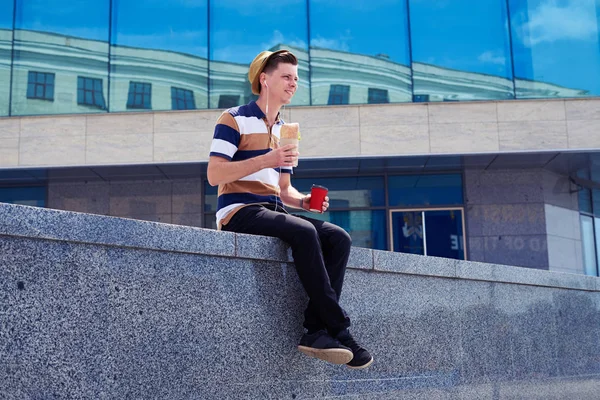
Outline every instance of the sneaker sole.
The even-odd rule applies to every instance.
[[[368,362],[363,365],[359,366],[355,366],[347,365],[348,368],[353,369],[363,369],[368,367],[373,363],[374,359],[372,357],[369,362]]]
[[[342,349],[317,349],[309,347],[299,345],[298,350],[307,356],[317,358],[331,363],[340,365],[342,364],[346,364],[351,361],[353,357],[353,353],[351,351]]]

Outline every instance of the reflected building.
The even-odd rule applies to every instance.
[[[12,46],[12,30],[0,29],[0,116],[4,116],[9,115],[9,101],[11,74]]]
[[[155,110],[220,109],[246,103],[256,98],[251,92],[247,79],[247,64],[210,61],[210,79],[208,59],[178,52],[111,45],[109,75],[108,46],[105,42],[34,31],[18,30],[15,34],[15,59],[12,70],[12,115],[32,115]],[[291,105],[330,105],[483,100],[504,100],[514,98],[513,80],[496,76],[448,69],[414,62],[411,67],[393,62],[385,55],[371,56],[320,48],[310,48],[310,73],[308,63],[309,55],[306,50],[280,43],[269,50],[292,49],[299,61],[300,88]],[[587,91],[562,87],[547,83],[518,80],[518,97],[529,98],[588,96]],[[0,30],[2,60],[10,59],[12,31]],[[7,94],[10,89],[10,63],[1,63],[3,92]],[[0,106],[7,108],[8,97],[2,95]]]
[[[300,88],[283,116],[299,122],[314,136],[301,143],[301,154],[308,156],[295,175],[295,186],[306,193],[315,181],[330,187],[331,211],[317,217],[338,224],[351,233],[355,246],[597,275],[600,221],[596,222],[600,175],[593,172],[599,167],[595,135],[581,133],[593,130],[598,100],[514,103],[513,98],[588,98],[591,91],[548,83],[452,69],[420,62],[398,63],[385,54],[367,55],[315,46],[309,49],[280,42],[269,49],[291,49],[299,59]],[[117,45],[102,41],[22,29],[13,31],[0,29],[0,112],[11,117],[0,119],[0,201],[4,201],[213,228],[217,191],[206,183],[206,168],[212,125],[222,109],[255,100],[247,80],[248,63],[219,61],[177,51]],[[558,232],[566,220],[574,222],[569,233]],[[75,115],[106,114],[97,120]],[[459,108],[438,103],[463,102]]]

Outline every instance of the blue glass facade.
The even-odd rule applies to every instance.
[[[143,7],[131,0],[72,0],[67,8],[60,0],[7,0],[0,3],[0,116],[222,108],[254,99],[246,78],[248,64],[260,50],[290,48],[299,57],[300,88],[291,105],[311,105],[486,100],[522,98],[559,98],[600,96],[600,3],[595,0],[488,0],[477,2],[466,0],[440,1],[407,0],[370,2],[349,0],[342,6],[331,0],[286,0],[275,4],[261,0],[220,2],[206,0],[145,2]]]

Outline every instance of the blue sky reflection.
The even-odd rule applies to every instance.
[[[405,65],[409,65],[409,52],[406,8],[405,1],[387,0],[372,1],[366,0],[348,0],[342,4],[335,0],[312,0],[310,4],[311,30],[311,47],[316,47],[374,56],[385,55],[392,61]]]
[[[259,52],[280,44],[307,49],[307,33],[306,2],[302,0],[284,0],[271,3],[263,0],[234,0],[230,1],[211,2],[211,47],[211,60],[222,61],[245,64],[250,63]]]
[[[55,33],[70,36],[103,41],[108,41],[109,1],[85,0],[71,0],[67,1],[61,0],[19,0],[17,4],[16,21],[16,29],[32,30]]]
[[[600,95],[600,45],[599,41],[600,11],[600,0],[510,0],[513,46],[515,65],[515,74],[517,78],[553,83],[570,88],[584,89],[595,95]]]
[[[470,0],[410,0],[411,32],[413,61],[465,71],[511,78],[512,74],[510,56],[507,13],[505,0],[474,1]]]
[[[207,20],[208,4],[207,0],[171,0],[167,1],[151,0],[145,0],[142,7],[138,1],[128,0],[114,0],[113,5],[112,34],[112,44],[124,46],[167,50],[190,54],[206,58],[208,50],[207,41]]]

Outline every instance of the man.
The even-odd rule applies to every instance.
[[[298,86],[298,61],[292,53],[286,50],[261,52],[250,65],[248,76],[254,93],[259,96],[258,101],[226,110],[217,121],[208,164],[208,180],[211,185],[219,185],[218,196],[217,225],[221,230],[277,237],[290,244],[299,278],[309,297],[304,324],[306,331],[297,347],[305,354],[337,364],[346,364],[351,368],[365,368],[373,362],[372,356],[353,339],[349,332],[350,320],[338,303],[351,244],[350,236],[342,229],[330,223],[304,217],[290,215],[283,206],[309,210],[310,196],[299,193],[291,184],[292,165],[298,156],[297,147],[293,145],[279,147],[279,133],[282,123],[279,112],[282,105],[289,104]],[[329,205],[327,196],[321,209],[324,213]]]

